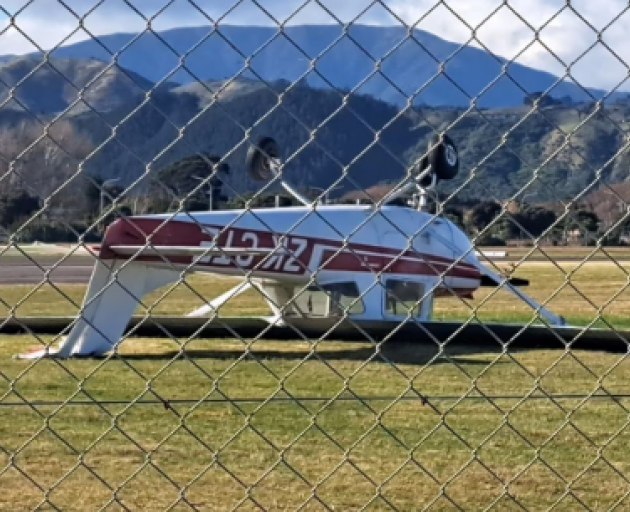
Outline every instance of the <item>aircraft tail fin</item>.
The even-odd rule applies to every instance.
[[[78,319],[67,337],[62,340],[58,349],[47,348],[21,354],[16,357],[20,359],[36,359],[47,357],[67,358],[73,356],[100,356],[112,350],[118,345],[133,314],[145,295],[180,278],[180,273],[172,270],[153,268],[143,263],[114,261],[107,264],[98,260],[95,265]]]

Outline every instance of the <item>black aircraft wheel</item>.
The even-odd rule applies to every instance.
[[[432,137],[429,146],[431,150],[428,156],[433,171],[440,180],[451,180],[457,176],[459,169],[459,159],[457,150],[453,142],[448,135],[444,134],[441,141],[437,134]]]
[[[247,154],[246,163],[247,172],[251,178],[257,181],[270,181],[274,176],[272,169],[272,159],[279,158],[279,150],[278,145],[274,139],[270,137],[262,137],[256,145],[252,145],[249,149]]]

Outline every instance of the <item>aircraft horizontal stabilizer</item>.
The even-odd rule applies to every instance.
[[[498,281],[491,277],[486,274],[482,275],[480,286],[483,287],[498,287],[501,283],[501,281]],[[513,286],[518,286],[522,287],[525,286],[529,286],[529,280],[521,278],[510,277],[512,278],[506,278],[507,283]]]
[[[144,246],[124,245],[115,245],[108,248],[118,255],[127,256],[144,256],[148,255],[177,256],[188,256],[221,255],[228,256],[232,255],[236,256],[245,255],[261,255],[273,253],[276,254],[284,252],[282,248],[223,248],[215,246],[154,246],[148,245]]]

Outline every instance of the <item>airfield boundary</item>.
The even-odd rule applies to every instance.
[[[630,30],[630,6],[611,1],[605,10],[574,2],[503,2],[372,0],[103,2],[103,1],[0,2],[0,42],[34,51],[0,58],[0,510],[101,512],[278,511],[519,511],[630,510],[630,246],[630,160],[627,44],[613,44]],[[236,288],[233,277],[186,273],[201,248],[223,240],[243,272],[267,249],[277,270],[300,271],[295,253],[323,255],[308,273],[314,286],[330,252],[337,278],[360,262],[384,288],[376,268],[401,265],[394,291],[433,288],[413,277],[453,263],[462,289],[435,302],[432,322],[358,320],[332,306],[338,295],[362,305],[367,280],[341,281],[303,310],[326,309],[327,318],[292,318],[283,326],[268,322],[269,304],[255,286],[202,317],[186,316]],[[116,291],[101,317],[83,303],[98,254],[89,248],[112,233],[120,255],[160,239],[165,266],[181,261],[175,284],[153,288],[155,274],[127,277],[145,296],[133,297],[135,310],[118,351],[70,358],[14,358],[34,347],[56,346],[87,315],[105,329],[123,318],[125,297]],[[416,314],[424,298],[390,302],[392,290],[378,289],[381,312]],[[304,219],[272,229],[256,217],[262,207],[273,216],[304,203]],[[239,211],[235,220],[212,224],[193,215],[210,210]],[[541,307],[527,306],[501,278],[514,277]],[[381,221],[413,214],[403,206],[431,213],[428,224]],[[337,218],[351,233],[319,223],[331,202]],[[551,327],[542,314],[543,307],[566,319],[570,327]],[[122,229],[153,213],[148,234]],[[580,76],[609,80],[608,92],[579,81]],[[112,23],[134,29],[134,34],[105,34]],[[436,28],[453,34],[456,44],[431,33]],[[197,26],[161,31],[182,19]],[[410,248],[395,255],[402,233]],[[81,333],[74,346],[98,338]],[[488,279],[473,294],[479,271]],[[543,71],[521,64],[550,65]],[[177,216],[189,224],[169,224]]]

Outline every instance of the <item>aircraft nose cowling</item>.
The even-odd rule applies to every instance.
[[[457,260],[471,262],[477,262],[478,260],[476,256],[475,248],[466,234],[454,224],[450,222],[451,230],[451,242],[453,245],[454,251],[453,258]]]

